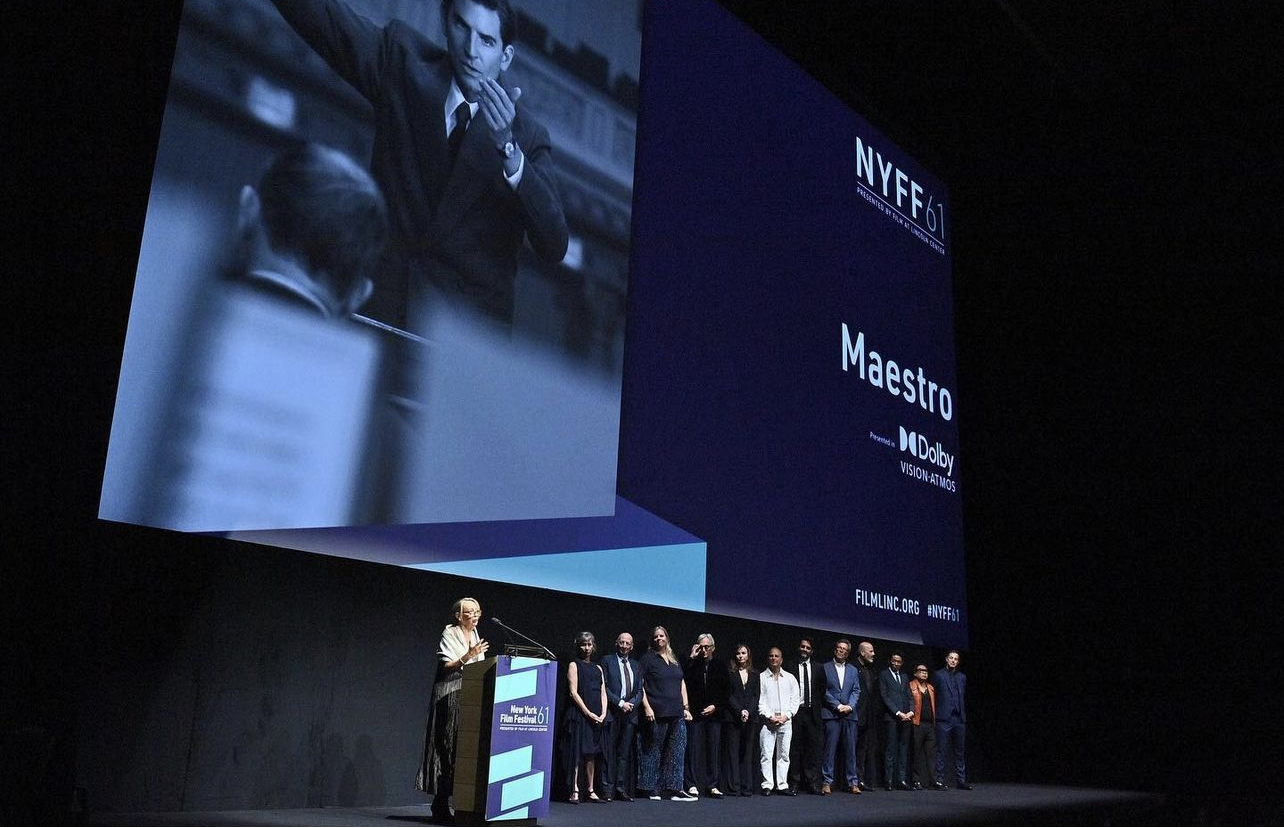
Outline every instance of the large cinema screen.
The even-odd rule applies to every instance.
[[[344,397],[364,400],[363,423],[381,415],[381,399],[422,416],[362,431],[376,443],[407,432],[433,446],[420,452],[393,451],[396,462],[373,471],[353,452],[350,489],[327,514],[193,522],[103,509],[106,518],[227,534],[234,539],[658,605],[940,646],[967,647],[958,421],[962,401],[955,374],[949,195],[944,185],[886,136],[714,0],[623,4],[642,14],[635,111],[574,85],[552,64],[522,81],[526,103],[549,118],[553,146],[588,149],[587,160],[558,156],[558,181],[577,210],[567,259],[530,281],[530,293],[557,297],[578,280],[602,310],[555,326],[536,314],[501,335],[456,314],[410,338],[367,324],[370,354],[339,342],[325,347],[360,366],[333,370],[340,383],[364,370],[370,379]],[[568,86],[617,126],[603,162],[573,125],[600,124],[602,118],[569,116]],[[429,364],[410,394],[388,383],[388,351],[413,364]],[[605,191],[627,205],[624,225],[606,220],[592,195]],[[157,481],[150,480],[132,502],[157,503]],[[241,413],[239,403],[223,402],[215,421]],[[271,21],[271,4],[243,0]],[[233,347],[218,365],[241,365]],[[561,331],[560,346],[549,348],[549,329]],[[136,402],[142,421],[159,416]],[[514,3],[534,15],[539,3]]]
[[[621,495],[707,541],[707,611],[955,647],[967,644],[958,423],[960,401],[955,372],[948,195],[945,186],[886,136],[714,2],[649,4],[644,54],[619,484]]]

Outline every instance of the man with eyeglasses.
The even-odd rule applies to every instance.
[[[689,728],[688,750],[686,755],[685,784],[688,795],[699,796],[702,790],[713,798],[722,798],[723,794],[719,787],[720,759],[722,725],[730,695],[730,676],[727,666],[714,658],[715,642],[711,634],[705,633],[698,636],[685,668],[685,678],[692,716]]]
[[[616,639],[616,653],[604,655],[600,660],[604,673],[608,702],[607,743],[604,751],[606,758],[605,772],[602,777],[606,801],[616,798],[632,802],[635,788],[633,747],[642,692],[638,661],[631,656],[634,645],[633,636],[628,632],[620,632]]]
[[[856,760],[857,714],[860,692],[859,678],[856,669],[847,663],[852,644],[846,639],[840,639],[835,646],[833,660],[825,664],[826,690],[822,715],[824,722],[824,758],[822,764],[822,795],[831,794],[838,750],[841,744],[844,752],[843,766],[847,775],[848,791],[852,794],[860,795],[858,768]]]

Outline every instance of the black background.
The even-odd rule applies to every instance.
[[[985,743],[989,778],[1159,788],[1205,809],[1256,820],[1278,813],[1278,586],[1279,463],[1277,305],[1280,152],[1277,59],[1268,34],[1281,28],[1278,7],[1234,3],[1188,7],[1148,0],[1102,10],[1043,3],[839,2],[816,7],[724,0],[947,183],[953,202],[957,346],[968,560],[973,730]],[[101,524],[94,519],[138,244],[178,16],[177,4],[19,4],[13,7],[6,87],[8,270],[3,453],[6,519],[4,702],[7,728],[24,721],[74,733],[79,702],[92,689],[82,644],[123,599],[145,604],[171,573],[220,555],[218,542],[184,544],[185,560],[160,556],[165,534]],[[75,749],[64,747],[53,768],[70,774]],[[132,623],[160,628],[176,619],[143,615]]]

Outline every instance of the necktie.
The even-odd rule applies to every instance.
[[[899,673],[893,671],[892,675],[898,684],[900,684],[900,682]]]
[[[469,105],[466,101],[460,103],[455,110],[455,125],[448,137],[448,146],[450,162],[453,164],[457,156],[469,123],[472,113]]]
[[[804,707],[810,707],[810,696],[809,663],[805,661],[802,665],[802,678],[804,687],[803,696]]]
[[[624,696],[627,697],[631,695],[631,672],[626,658],[621,658],[620,661],[622,674],[624,678],[623,684],[624,690]]]

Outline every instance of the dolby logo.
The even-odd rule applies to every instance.
[[[934,464],[945,471],[946,476],[952,475],[952,470],[955,457],[947,452],[939,441],[930,442],[926,436],[906,430],[902,425],[899,429],[899,447],[902,452],[907,452],[917,459]]]

